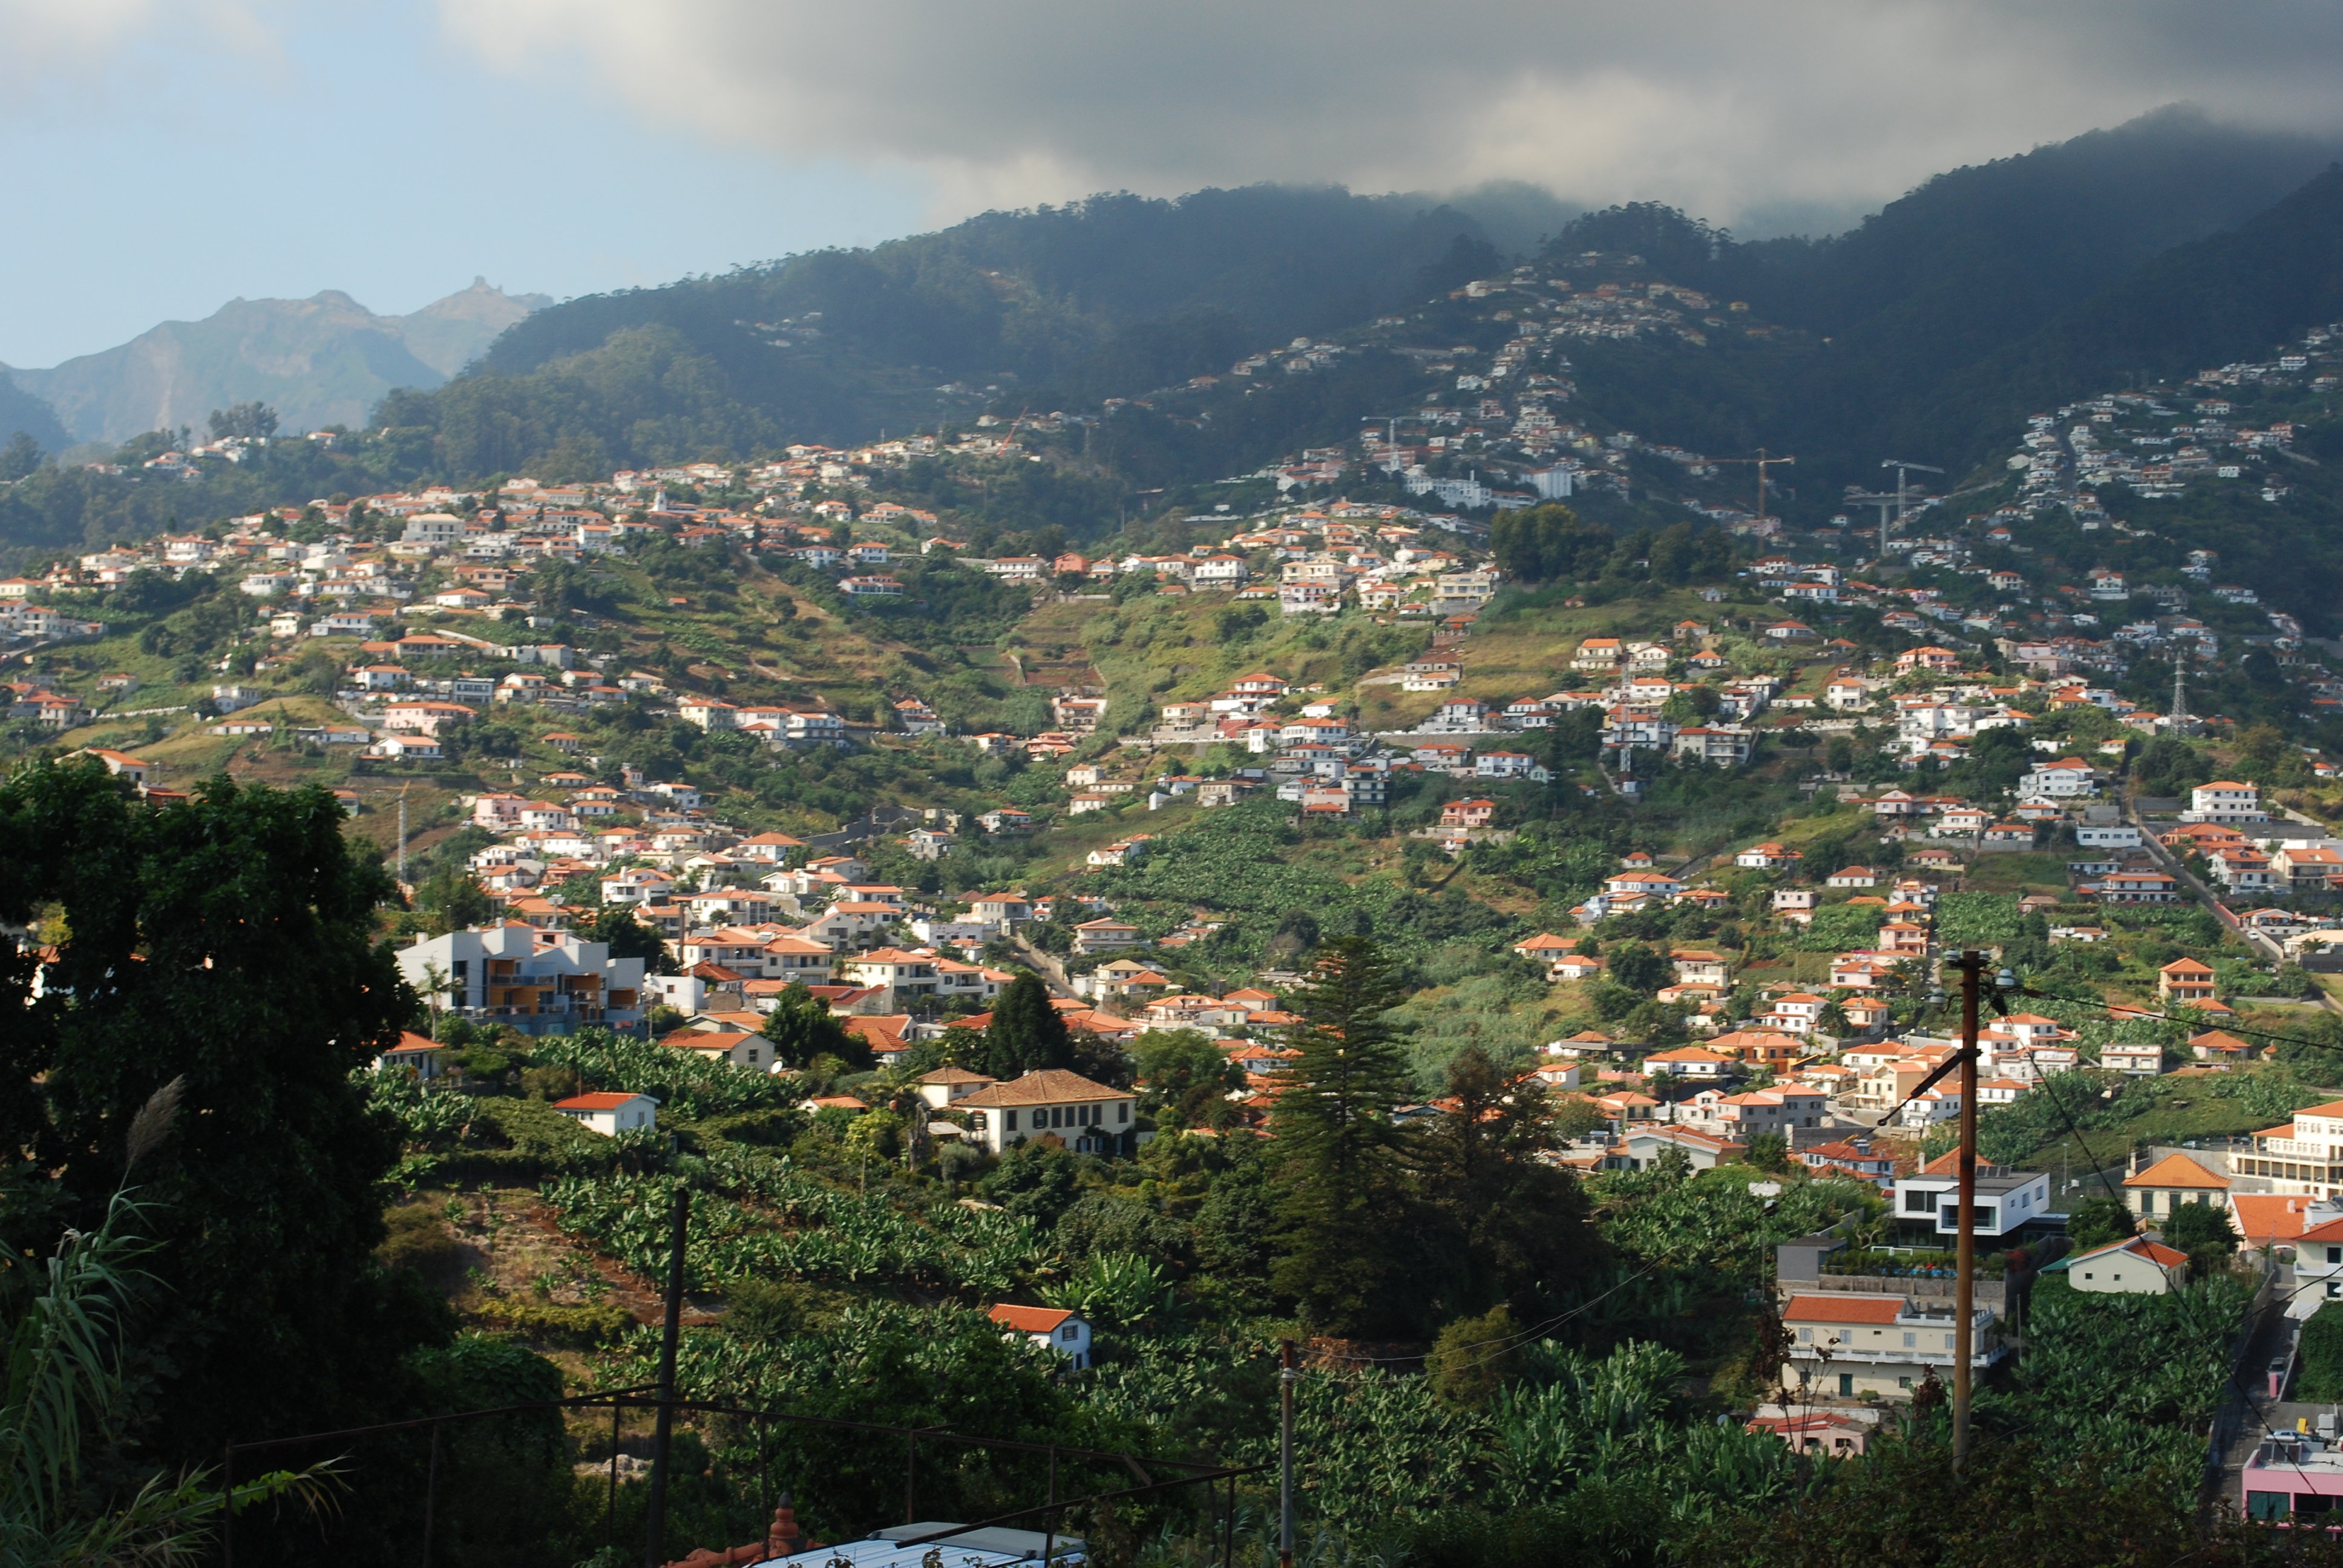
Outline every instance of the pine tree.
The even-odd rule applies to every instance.
[[[1418,1169],[1423,1195],[1424,1232],[1441,1263],[1432,1273],[1439,1284],[1424,1292],[1428,1303],[1446,1312],[1471,1313],[1508,1304],[1528,1322],[1549,1317],[1574,1294],[1600,1251],[1576,1178],[1544,1159],[1560,1142],[1550,1098],[1538,1080],[1499,1066],[1477,1047],[1468,1047],[1448,1064],[1443,1111],[1423,1138]]]
[[[1047,988],[1038,975],[1020,974],[998,997],[986,1034],[983,1071],[1006,1082],[1031,1070],[1071,1068],[1074,1057],[1072,1040],[1062,1017],[1052,1005]]]
[[[1387,1014],[1405,995],[1380,946],[1368,939],[1349,936],[1326,942],[1311,981],[1292,1002],[1301,1018],[1287,1040],[1297,1053],[1279,1074],[1279,1092],[1272,1114],[1279,1202],[1279,1252],[1271,1279],[1279,1294],[1296,1302],[1310,1326],[1327,1332],[1390,1329],[1410,1316],[1393,1287],[1407,1231],[1405,1174],[1413,1142],[1394,1120],[1395,1108],[1413,1098],[1410,1071]]]

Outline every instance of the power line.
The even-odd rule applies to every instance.
[[[1494,1359],[1508,1350],[1548,1332],[1554,1328],[1594,1308],[1603,1301],[1664,1266],[1669,1260],[1664,1254],[1591,1300],[1543,1322],[1509,1335],[1452,1348],[1460,1352],[1493,1346],[1503,1347],[1483,1361]],[[1426,1359],[1422,1356],[1384,1357],[1343,1355],[1324,1358],[1353,1364],[1372,1365],[1413,1363]]]

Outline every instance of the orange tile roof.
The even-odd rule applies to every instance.
[[[1034,1333],[1051,1333],[1077,1314],[1068,1310],[1003,1303],[990,1307],[987,1316],[990,1320],[1022,1332]]]
[[[1794,1298],[1783,1313],[1784,1320],[1836,1323],[1890,1324],[1896,1322],[1906,1303],[1900,1296],[1802,1296]]]
[[[1009,1082],[998,1083],[963,1098],[957,1104],[968,1108],[1009,1107],[1036,1104],[1132,1099],[1131,1094],[1095,1082],[1067,1070],[1036,1070]]]
[[[2230,1184],[2228,1179],[2216,1174],[2199,1163],[2183,1155],[2167,1155],[2146,1170],[2127,1178],[2123,1185],[2128,1187],[2155,1188],[2191,1188],[2226,1191]]]
[[[2232,1194],[2230,1201],[2241,1233],[2247,1243],[2295,1240],[2303,1233],[2308,1198],[2268,1194]]]

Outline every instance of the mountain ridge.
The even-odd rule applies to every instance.
[[[303,300],[235,298],[201,321],[166,321],[124,344],[45,369],[8,368],[0,378],[50,407],[62,435],[75,441],[118,441],[151,429],[201,426],[210,409],[253,399],[273,405],[288,431],[362,423],[384,396],[398,387],[443,386],[506,327],[551,301],[539,295],[511,296],[477,278],[472,286],[403,317],[376,315],[341,289],[325,289]]]

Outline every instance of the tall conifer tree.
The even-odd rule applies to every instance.
[[[1373,1332],[1408,1316],[1393,1292],[1407,1228],[1405,1176],[1413,1141],[1393,1118],[1397,1107],[1413,1098],[1410,1073],[1395,1030],[1384,1019],[1405,994],[1378,943],[1348,936],[1324,943],[1310,981],[1292,1001],[1300,1019],[1288,1036],[1295,1054],[1279,1074],[1279,1092],[1272,1115],[1279,1200],[1279,1251],[1271,1280],[1278,1293],[1296,1302],[1310,1326],[1326,1332]]]

